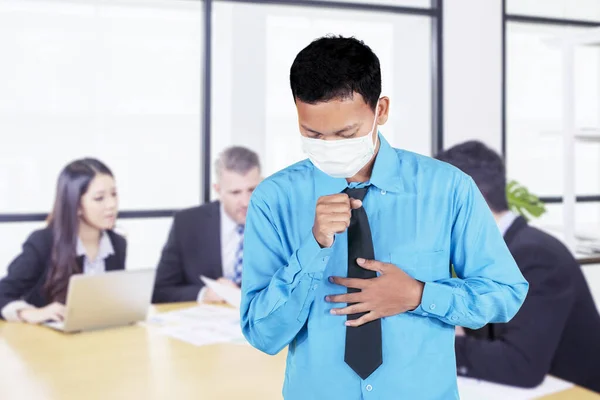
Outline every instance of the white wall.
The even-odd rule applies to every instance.
[[[501,150],[501,112],[502,24],[502,0],[450,0],[444,2],[444,145],[445,148],[470,139],[479,139],[497,151]]]

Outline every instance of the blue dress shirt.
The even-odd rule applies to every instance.
[[[345,305],[325,302],[325,295],[345,293],[347,288],[329,283],[328,276],[347,276],[347,233],[337,234],[332,248],[320,248],[312,233],[316,202],[319,197],[342,192],[348,185],[345,179],[332,178],[318,169],[308,160],[301,161],[264,180],[253,193],[248,211],[245,233],[241,313],[241,323],[244,335],[253,346],[269,354],[275,354],[289,346],[283,393],[286,399],[297,400],[417,399],[421,400],[458,399],[454,345],[454,324],[474,329],[489,323],[506,323],[516,314],[526,296],[528,285],[507,248],[489,209],[472,179],[448,164],[430,158],[394,148],[380,134],[381,146],[375,162],[368,192],[363,202],[370,223],[376,260],[396,265],[414,278],[425,283],[421,304],[416,310],[382,319],[383,364],[364,381],[344,362],[346,317],[331,315],[329,309]],[[458,277],[451,278],[451,263]]]

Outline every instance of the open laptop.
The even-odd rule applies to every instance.
[[[148,270],[120,271],[112,271],[97,275],[73,275],[70,279],[67,295],[65,320],[60,322],[48,321],[44,325],[67,333],[108,328],[131,324],[145,319],[150,305],[155,276],[155,270]]]

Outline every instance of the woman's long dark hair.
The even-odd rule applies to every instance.
[[[87,191],[90,183],[98,173],[113,176],[109,168],[99,160],[91,158],[84,158],[70,163],[60,173],[57,184],[55,201],[53,209],[49,217],[48,221],[53,233],[53,243],[51,257],[51,263],[44,287],[46,295],[50,301],[65,302],[69,280],[72,275],[82,272],[78,263],[76,254],[79,229],[79,212],[82,197]]]

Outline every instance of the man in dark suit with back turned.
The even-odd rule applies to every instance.
[[[438,159],[454,165],[473,178],[492,211],[509,249],[530,287],[526,300],[520,310],[510,322],[503,324],[490,324],[476,331],[457,329],[456,348],[457,372],[461,375],[515,386],[528,387],[538,386],[547,373],[600,393],[600,317],[580,267],[568,249],[557,239],[529,225],[524,218],[509,212],[506,196],[506,180],[504,164],[500,156],[480,142],[471,141],[456,146],[438,155]]]
[[[232,285],[239,285],[241,281],[243,246],[243,233],[250,196],[260,181],[260,165],[258,155],[249,149],[235,146],[227,149],[221,153],[215,165],[217,181],[214,186],[215,191],[219,194],[220,200],[178,212],[175,216],[167,242],[163,249],[157,272],[153,298],[154,303],[194,301],[213,302],[222,302],[221,298],[203,284],[200,279],[201,275]]]

